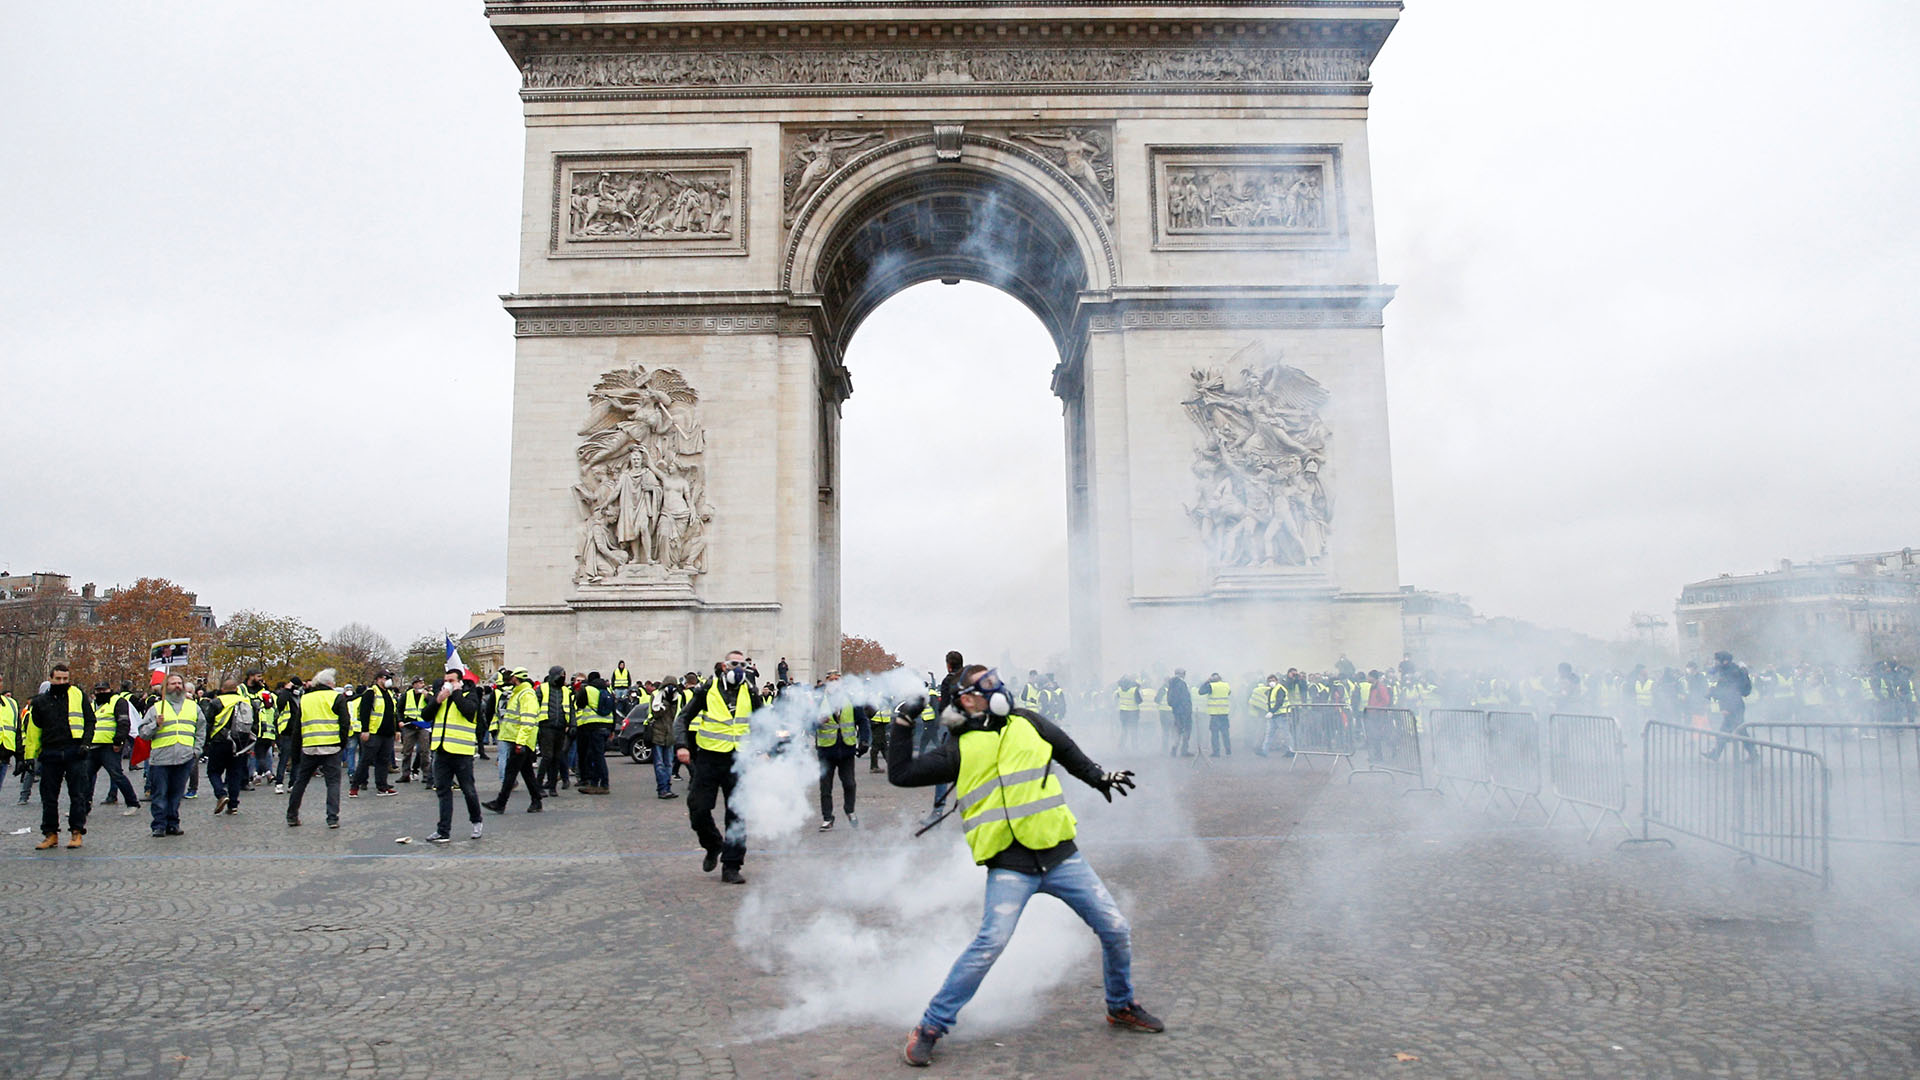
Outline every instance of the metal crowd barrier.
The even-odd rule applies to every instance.
[[[1361,719],[1362,737],[1365,743],[1367,767],[1351,773],[1347,779],[1350,784],[1354,775],[1369,773],[1411,777],[1414,785],[1403,792],[1437,790],[1427,784],[1417,713],[1410,708],[1369,708],[1364,710]]]
[[[1633,829],[1624,821],[1628,788],[1625,748],[1617,721],[1612,717],[1575,714],[1550,714],[1548,721],[1548,769],[1552,795],[1558,800],[1546,823],[1550,826],[1564,808],[1582,825],[1588,828],[1586,839],[1590,843],[1602,824],[1611,817],[1631,837]],[[1594,814],[1590,824],[1584,811]]]
[[[1824,757],[1812,750],[1748,737],[1710,733],[1694,727],[1650,722],[1643,731],[1643,777],[1642,839],[1652,839],[1651,830],[1656,827],[1725,847],[1752,861],[1763,861],[1815,876],[1825,883],[1831,881],[1828,770]]]
[[[1493,796],[1491,751],[1486,714],[1481,710],[1431,709],[1428,715],[1428,733],[1436,788],[1445,792],[1447,783],[1452,781],[1459,789],[1464,802],[1477,790],[1491,800]]]
[[[1552,818],[1540,798],[1542,788],[1539,725],[1532,712],[1489,711],[1486,716],[1489,758],[1490,795],[1487,803],[1490,810],[1496,796],[1505,798],[1513,807],[1512,820],[1517,822],[1530,802],[1545,817]]]
[[[1293,706],[1290,718],[1293,756],[1289,763],[1289,771],[1306,757],[1323,756],[1331,758],[1330,768],[1336,768],[1343,762],[1351,772],[1354,768],[1352,759],[1356,751],[1356,730],[1342,707],[1324,704]]]
[[[1920,724],[1777,722],[1762,721],[1743,725],[1740,733],[1754,739],[1808,749],[1821,755],[1828,769],[1830,837],[1833,842],[1920,845]]]

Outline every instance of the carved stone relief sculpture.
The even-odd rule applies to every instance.
[[[550,254],[557,257],[745,254],[746,204],[742,201],[747,157],[745,150],[695,152],[647,150],[602,154],[560,154],[555,163],[555,200]]]
[[[1016,130],[1010,133],[1010,138],[1033,146],[1085,192],[1110,223],[1113,219],[1113,168],[1111,132],[1097,128],[1081,127],[1026,130]]]
[[[975,84],[1093,84],[1099,86],[1148,87],[1161,92],[1185,85],[1315,83],[1363,84],[1369,77],[1365,51],[1357,48],[1116,47],[1014,47],[710,50],[591,54],[536,54],[523,63],[523,88],[528,91],[713,88],[718,92],[785,86],[805,87],[811,91],[841,87],[895,87],[903,89],[964,91]]]
[[[714,512],[707,500],[704,466],[705,434],[700,420],[698,395],[677,370],[634,366],[606,372],[588,395],[589,413],[577,451],[580,481],[572,488],[582,520],[574,581],[581,584],[643,584],[704,574],[707,570],[707,531]]]
[[[1332,434],[1320,415],[1331,394],[1314,379],[1299,369],[1269,358],[1263,345],[1256,342],[1237,352],[1226,365],[1237,372],[1232,378],[1213,368],[1192,371],[1193,397],[1181,402],[1202,436],[1192,468],[1197,484],[1197,502],[1188,508],[1216,567],[1313,567],[1327,554],[1333,509],[1326,485],[1327,447]]]
[[[1307,146],[1150,147],[1150,180],[1157,248],[1221,248],[1225,247],[1326,248],[1345,245],[1345,229],[1340,200],[1340,156],[1338,147]]]
[[[859,148],[868,147],[885,138],[884,132],[822,128],[788,133],[783,163],[783,200],[785,223],[790,226],[797,211],[822,183]]]

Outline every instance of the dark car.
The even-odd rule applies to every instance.
[[[633,702],[624,715],[616,714],[614,730],[608,745],[609,752],[630,757],[636,764],[651,764],[654,749],[648,736],[650,718],[647,699],[640,695]]]

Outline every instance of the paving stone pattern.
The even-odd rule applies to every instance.
[[[1140,758],[1141,793],[1110,807],[1085,788],[1071,791],[1085,850],[1133,919],[1139,993],[1171,1026],[1162,1037],[1118,1031],[1103,1023],[1096,950],[1020,1024],[982,1032],[962,1023],[937,1049],[933,1073],[989,1077],[1886,1077],[1920,1075],[1920,928],[1911,856],[1878,850],[1843,866],[1834,889],[1684,842],[1678,850],[1619,851],[1576,830],[1520,828],[1364,777],[1353,782],[1250,758],[1198,763]],[[863,829],[801,834],[782,851],[751,853],[744,889],[700,872],[682,801],[656,801],[646,769],[613,759],[614,796],[563,795],[529,816],[521,794],[481,841],[429,847],[433,801],[416,786],[344,803],[342,830],[326,831],[317,801],[297,831],[283,826],[284,796],[249,792],[239,817],[212,819],[209,793],[184,804],[185,838],[149,839],[146,820],[98,809],[84,851],[36,853],[38,809],[0,791],[0,832],[30,828],[0,845],[1,1076],[857,1077],[903,1073],[898,1047],[925,998],[900,1003],[901,1024],[831,1026],[770,1038],[748,1026],[787,997],[782,973],[747,961],[735,943],[734,913],[753,890],[782,890],[802,864],[874,858],[899,845],[960,843],[955,821],[916,841],[908,834],[928,795],[889,789],[862,768]]]

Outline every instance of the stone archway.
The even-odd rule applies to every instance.
[[[498,0],[487,14],[522,71],[529,140],[521,291],[506,299],[518,336],[507,607],[509,652],[602,667],[616,657],[682,671],[736,646],[810,676],[835,663],[839,629],[838,410],[853,387],[843,348],[866,314],[901,287],[936,278],[978,279],[1016,296],[1045,323],[1061,351],[1053,382],[1066,419],[1073,652],[1083,680],[1198,647],[1222,667],[1397,652],[1399,620],[1379,326],[1387,298],[1374,265],[1365,140],[1366,67],[1392,27],[1397,3],[1192,7],[1193,17],[1083,4],[999,9],[673,6]]]

